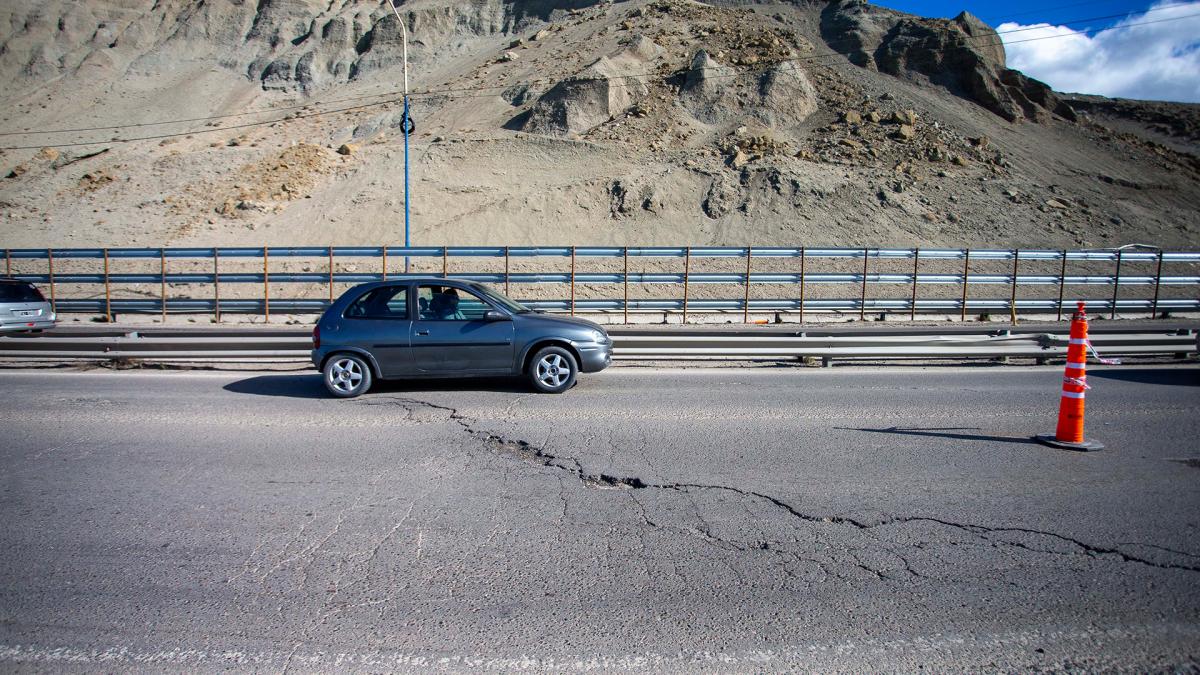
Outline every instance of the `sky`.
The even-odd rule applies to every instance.
[[[966,9],[997,29],[1005,43],[1009,66],[1045,82],[1060,91],[1143,99],[1200,102],[1200,0],[1003,0],[873,0],[876,4],[923,16],[952,17]]]

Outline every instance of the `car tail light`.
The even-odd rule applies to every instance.
[[[315,326],[314,327],[312,335],[313,349],[318,349],[320,346],[320,332],[319,325]]]

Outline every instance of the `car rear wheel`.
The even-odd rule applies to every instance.
[[[366,392],[371,386],[372,379],[370,367],[362,358],[349,354],[336,354],[328,359],[323,370],[323,380],[330,393],[339,398],[351,398]]]
[[[549,346],[538,351],[530,361],[527,373],[531,383],[536,390],[543,393],[561,393],[570,388],[575,382],[578,371],[578,366],[572,354],[564,348],[555,346]]]

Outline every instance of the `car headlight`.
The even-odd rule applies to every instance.
[[[603,343],[608,341],[607,334],[600,330],[591,330],[590,333],[591,339],[595,342]]]

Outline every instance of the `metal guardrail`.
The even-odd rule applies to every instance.
[[[834,359],[954,359],[1019,357],[1046,359],[1065,357],[1069,336],[1065,333],[960,332],[944,335],[889,333],[815,335],[770,333],[766,334],[680,331],[674,334],[633,331],[613,334],[615,360],[793,360],[807,357],[824,359],[827,364]],[[68,333],[29,337],[0,337],[0,359],[212,361],[229,360],[307,360],[311,343],[308,332],[273,332],[263,335],[250,330],[241,335],[168,334],[80,335]],[[1090,338],[1097,349],[1108,355],[1186,355],[1198,351],[1196,330],[1186,330],[1097,333]]]
[[[685,320],[689,312],[742,312],[746,321],[750,312],[858,312],[861,318],[869,313],[961,313],[1012,313],[1053,312],[1059,317],[1079,299],[1065,296],[1066,286],[1110,287],[1106,298],[1087,298],[1094,311],[1122,312],[1199,311],[1200,298],[1160,298],[1161,287],[1200,287],[1199,274],[1164,274],[1164,265],[1200,264],[1200,252],[1152,250],[1148,247],[1096,250],[912,249],[739,247],[221,247],[217,248],[5,249],[6,275],[46,286],[59,312],[124,313],[214,313],[219,319],[221,312],[254,313],[320,313],[332,302],[335,285],[367,282],[406,276],[395,272],[396,259],[442,259],[441,277],[502,285],[557,284],[570,285],[570,298],[521,300],[534,309],[561,312],[683,312]],[[271,298],[270,284],[322,284],[328,287],[328,298]],[[629,272],[630,258],[682,258],[685,268],[678,272]],[[570,258],[570,271],[534,272],[511,271],[512,260]],[[629,285],[682,285],[682,298],[629,299]],[[503,272],[449,272],[450,259],[504,259]],[[320,272],[271,272],[272,259],[321,259],[327,268]],[[744,259],[744,269],[737,272],[693,272],[693,259]],[[158,284],[159,298],[112,298],[112,285]],[[688,294],[692,284],[740,286],[740,297],[694,298]],[[59,298],[56,289],[61,284],[104,285],[103,298]],[[861,272],[816,272],[805,269],[809,260],[862,261]],[[815,299],[805,295],[809,285],[837,285],[857,288],[855,297]],[[169,298],[167,284],[203,284],[212,286],[211,298]],[[798,287],[798,298],[750,298],[753,285],[788,285]],[[624,288],[620,298],[576,298],[576,285],[616,285]],[[586,272],[577,270],[577,258],[623,260],[621,272]],[[379,272],[337,271],[336,259],[379,258]],[[159,261],[159,272],[128,273],[112,271],[113,260]],[[797,259],[800,270],[793,272],[755,272],[754,260]],[[262,298],[221,298],[221,285],[262,285]],[[168,260],[212,260],[212,272],[168,272]],[[221,260],[261,259],[263,272],[221,272]],[[103,260],[103,272],[62,273],[62,262],[70,260]],[[911,273],[870,272],[871,261],[913,260]],[[961,273],[921,273],[921,261],[949,261],[962,260]],[[1112,274],[1068,274],[1068,263],[1113,263]],[[881,285],[908,285],[912,291],[904,298],[869,297],[868,288]],[[1012,261],[1008,274],[971,273],[971,264],[986,261]],[[970,298],[970,286],[1009,286],[1008,297]],[[1060,263],[1056,274],[1021,274],[1022,262]],[[956,286],[955,298],[920,298],[919,287]],[[13,273],[13,261],[45,260],[46,273]],[[1020,298],[1018,287],[1057,287],[1057,297]],[[1154,264],[1154,274],[1121,274],[1123,263]],[[1129,287],[1153,287],[1147,298],[1121,298],[1120,290]]]

